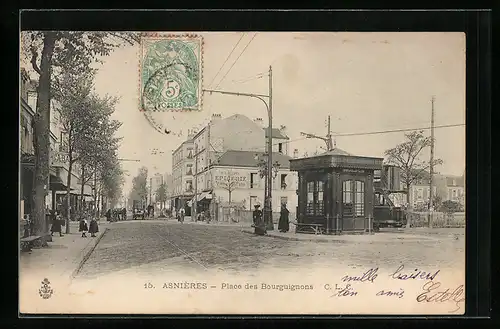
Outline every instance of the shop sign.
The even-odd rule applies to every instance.
[[[222,170],[216,172],[214,176],[214,181],[217,187],[220,187],[226,189],[242,189],[247,188],[247,182],[248,184],[247,178],[248,172],[241,172],[233,170]]]
[[[352,169],[346,168],[341,170],[343,171],[341,172],[352,173],[365,173],[365,170],[359,169]]]
[[[50,160],[51,166],[60,167],[62,167],[68,164],[69,162],[69,153],[66,152],[52,151],[50,153]]]

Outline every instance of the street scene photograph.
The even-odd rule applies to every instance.
[[[455,315],[465,313],[465,230],[466,224],[465,107],[465,34],[446,32],[166,32],[78,31],[24,31],[20,33],[19,184],[19,312],[23,314],[264,314]]]

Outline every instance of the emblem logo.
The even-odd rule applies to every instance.
[[[40,296],[44,299],[48,299],[52,296],[53,292],[53,290],[50,286],[50,283],[48,279],[46,277],[41,283],[42,285],[39,291]]]

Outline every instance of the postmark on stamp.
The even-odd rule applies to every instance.
[[[141,35],[139,75],[140,73],[140,111],[186,111],[201,110],[202,102],[202,69],[203,37],[196,35],[175,35],[171,34],[165,35],[155,33]]]

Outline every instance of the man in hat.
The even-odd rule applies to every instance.
[[[255,234],[260,235],[265,235],[266,233],[266,229],[263,220],[263,214],[261,210],[259,209],[261,205],[257,204],[255,205],[255,209],[253,212],[253,221],[255,230]]]

